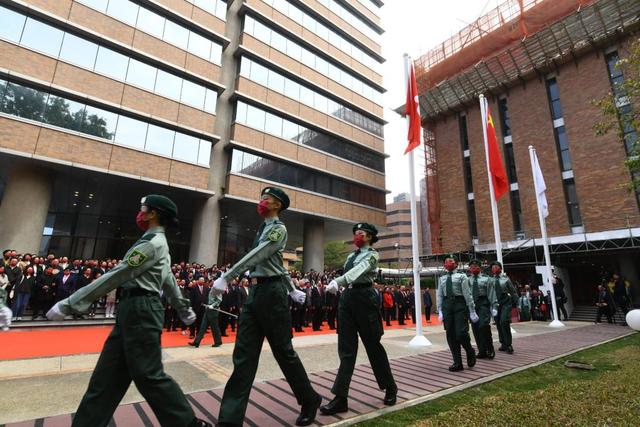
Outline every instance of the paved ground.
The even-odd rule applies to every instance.
[[[446,369],[451,362],[442,328],[429,328],[428,338],[434,345],[418,350],[409,348],[407,344],[413,335],[413,331],[400,329],[387,331],[383,341],[392,361],[393,370],[400,388],[398,408],[434,397],[439,394],[491,379],[551,358],[628,334],[632,331],[625,327],[569,322],[564,330],[549,329],[545,323],[532,322],[525,324],[514,324],[516,355],[510,356],[500,353],[494,361],[480,361],[475,369],[452,375]],[[34,420],[6,426],[66,426],[85,389],[98,356],[96,354],[0,362],[0,390],[9,390],[0,401],[0,423],[14,423],[23,420]],[[230,373],[233,344],[226,344],[219,348],[203,347],[196,349],[189,347],[171,348],[163,351],[166,369],[180,384],[197,412],[215,423],[223,386]],[[247,413],[247,425],[267,426],[293,424],[298,408],[287,384],[281,378],[282,374],[265,343],[250,407]],[[294,339],[294,344],[318,391],[327,399],[331,399],[330,388],[337,366],[336,336],[332,334],[300,337]],[[321,417],[318,424],[348,423],[368,416],[382,407],[382,393],[377,388],[367,363],[366,354],[361,350],[358,360],[359,365],[352,385],[351,412],[340,417]],[[117,427],[158,425],[153,414],[133,385],[113,418]]]

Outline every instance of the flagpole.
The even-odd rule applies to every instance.
[[[412,244],[413,274],[416,329],[416,335],[409,343],[409,347],[419,347],[430,346],[431,342],[423,335],[422,320],[421,290],[420,283],[420,266],[418,248],[418,235],[415,184],[414,149],[409,152],[408,161],[409,161],[411,218],[411,230]],[[405,81],[405,93],[407,93],[409,88],[409,70],[411,58],[406,52],[404,55]],[[407,116],[407,130],[409,127],[409,116]]]
[[[489,184],[492,215],[494,232],[494,236],[496,249],[497,261],[503,264],[502,249],[497,203],[495,196],[495,189],[494,189],[490,166],[487,130],[487,115],[484,95],[480,93],[479,98],[481,114],[485,153],[488,178]],[[504,270],[504,264],[503,266],[503,272]]]
[[[543,277],[543,281],[545,281],[548,288],[550,288],[552,309],[554,320],[548,325],[551,327],[562,327],[566,326],[559,320],[559,314],[556,303],[554,286],[551,280],[551,264],[546,225],[542,207],[539,198],[540,190],[538,181],[536,178],[536,171],[539,167],[535,148],[530,144],[529,150],[536,200],[537,207],[544,253],[545,263],[545,269],[546,273]]]

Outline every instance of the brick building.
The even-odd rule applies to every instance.
[[[385,192],[382,97],[380,0],[10,0],[0,4],[0,247],[16,248],[19,252],[54,252],[75,257],[119,257],[138,236],[134,220],[141,195],[159,192],[173,197],[180,207],[181,230],[168,235],[174,257],[207,263],[233,261],[250,247],[259,223],[254,205],[264,185],[282,185],[291,197],[291,209],[282,216],[289,226],[290,248],[304,244],[306,268],[322,269],[324,240],[348,237],[353,221],[367,221],[380,225],[384,224]]]
[[[627,54],[630,42],[637,40],[640,27],[640,2],[627,0],[534,0],[523,4],[510,0],[417,60],[416,65],[423,112],[427,156],[428,215],[433,253],[458,252],[496,257],[478,93],[487,95],[511,188],[498,204],[505,268],[519,281],[541,283],[533,268],[543,262],[537,211],[528,147],[535,146],[546,183],[550,215],[547,220],[553,263],[567,284],[571,305],[591,304],[596,286],[605,272],[619,272],[639,287],[640,235],[639,201],[636,194],[627,190],[631,177],[624,164],[631,143],[637,139],[637,134],[630,130],[622,140],[616,131],[597,137],[593,125],[603,118],[602,113],[592,102],[606,96],[624,77],[614,65]],[[619,95],[618,108],[631,108],[628,99]]]

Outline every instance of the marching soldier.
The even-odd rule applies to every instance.
[[[288,302],[288,293],[294,302],[304,302],[305,293],[294,288],[291,279],[283,266],[283,253],[287,240],[287,231],[283,222],[279,220],[278,214],[289,207],[289,197],[282,189],[275,187],[267,187],[262,190],[261,199],[257,207],[258,214],[265,219],[256,236],[253,249],[222,276],[215,281],[212,291],[220,293],[227,289],[227,283],[247,270],[251,271],[252,287],[242,310],[233,355],[234,370],[225,387],[218,419],[218,426],[242,425],[248,402],[252,384],[254,380],[264,339],[268,340],[274,356],[301,407],[301,412],[296,421],[296,425],[303,426],[313,423],[322,398],[312,387],[305,370],[292,345],[292,322]]]
[[[214,339],[214,343],[211,347],[218,347],[222,345],[221,334],[219,326],[219,313],[218,309],[222,301],[221,295],[212,291],[210,291],[208,295],[208,300],[206,305],[204,306],[205,310],[201,323],[200,328],[194,340],[188,344],[194,347],[198,348],[208,328],[211,327],[211,331]]]
[[[164,372],[161,357],[160,337],[163,325],[164,310],[160,297],[161,290],[168,297],[171,305],[176,308],[183,322],[190,325],[195,319],[195,314],[189,306],[189,300],[182,297],[170,269],[171,261],[164,228],[177,222],[177,207],[169,198],[159,195],[149,195],[141,199],[141,206],[136,218],[136,224],[145,233],[127,252],[123,261],[110,271],[56,304],[46,313],[50,320],[63,320],[66,316],[86,312],[92,303],[112,290],[121,287],[122,291],[114,328],[107,339],[89,383],[88,388],[74,416],[72,426],[102,427],[108,425],[114,412],[132,381],[150,405],[162,426],[203,427],[212,425],[196,418],[194,412],[176,382]]]
[[[510,328],[511,318],[511,312],[514,300],[517,296],[517,292],[507,275],[502,273],[502,264],[495,260],[491,265],[492,278],[491,279],[494,283],[495,292],[498,304],[498,308],[495,318],[499,336],[499,340],[501,344],[499,351],[503,351],[513,355],[511,327]]]
[[[437,302],[439,313],[439,320],[444,323],[448,345],[452,354],[454,363],[449,367],[449,371],[454,372],[463,370],[461,351],[461,345],[465,350],[467,357],[467,364],[469,368],[476,365],[476,355],[470,341],[468,324],[469,318],[475,324],[479,319],[476,313],[474,302],[469,287],[468,279],[466,275],[457,271],[457,260],[454,255],[448,255],[444,261],[444,267],[447,273],[440,277],[437,290]]]
[[[486,275],[482,274],[480,261],[474,259],[469,262],[469,270],[471,274],[469,279],[471,291],[479,321],[471,324],[473,333],[478,349],[477,358],[482,359],[486,358],[493,359],[495,354],[491,332],[491,319],[497,315],[497,301],[493,284]]]
[[[338,315],[338,350],[340,365],[332,390],[335,398],[329,403],[319,409],[325,416],[348,411],[348,392],[356,361],[359,335],[365,347],[379,388],[385,390],[384,405],[392,405],[396,404],[397,387],[393,377],[386,352],[380,341],[383,334],[383,330],[377,295],[372,286],[376,277],[379,256],[377,251],[370,246],[378,240],[376,227],[366,223],[360,223],[353,226],[354,244],[358,249],[348,257],[344,266],[344,274],[329,283],[326,291],[336,294],[340,286],[346,287],[339,300]]]

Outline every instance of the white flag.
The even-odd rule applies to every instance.
[[[545,192],[546,192],[546,186],[543,175],[538,162],[537,154],[534,153],[533,162],[534,160],[534,171],[533,171],[535,183],[535,187],[537,190],[536,199],[537,197],[537,202],[541,208],[542,214],[544,218],[548,217],[548,205]]]

